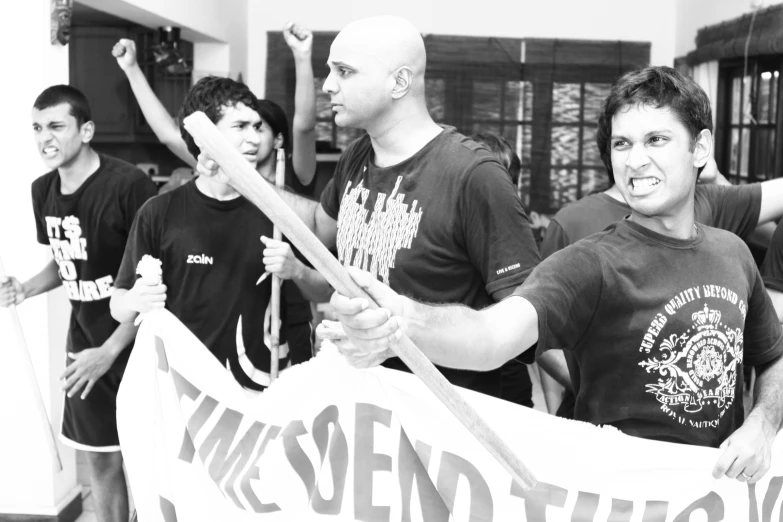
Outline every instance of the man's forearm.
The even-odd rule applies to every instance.
[[[127,298],[128,290],[124,289],[114,288],[110,302],[110,308],[112,317],[121,324],[132,324],[139,313],[130,308],[127,302]]]
[[[281,198],[294,212],[300,219],[311,231],[315,232],[315,214],[316,208],[319,203],[297,195],[287,190],[278,187],[270,183],[273,188]]]
[[[300,131],[314,130],[316,123],[316,100],[313,70],[310,56],[299,56],[295,55],[295,73],[296,77],[295,98],[295,111],[293,123],[293,131]]]
[[[115,358],[126,348],[130,345],[135,338],[138,328],[131,322],[122,322],[115,330],[110,337],[106,340],[102,346],[103,349],[106,350]]]
[[[336,223],[321,210],[319,210],[320,202],[315,201],[302,197],[270,184],[281,198],[294,212],[300,219],[318,238],[327,248],[333,248],[335,243],[336,233]],[[324,220],[330,221],[326,226],[322,221]]]
[[[783,356],[764,366],[756,367],[757,374],[754,392],[754,406],[748,417],[759,417],[767,422],[774,435],[780,428],[783,421]]]
[[[767,288],[767,292],[772,302],[774,308],[776,312],[779,322],[783,323],[783,293],[779,291]]]
[[[559,384],[567,389],[571,389],[571,384],[570,375],[564,354],[562,350],[548,350],[539,356],[537,361],[540,367]]]
[[[318,303],[328,302],[333,291],[332,287],[320,273],[313,269],[303,266],[301,271],[292,280],[301,291],[303,295],[307,300]]]
[[[52,260],[37,274],[22,284],[24,291],[25,299],[47,292],[62,285],[62,281],[58,275],[59,268],[56,261]]]
[[[783,217],[783,179],[775,179],[762,182],[761,187],[762,197],[758,223],[761,224],[773,220],[777,220]]]
[[[178,125],[174,119],[163,105],[149,84],[139,66],[135,65],[125,71],[135,97],[144,117],[159,140],[177,156],[191,167],[195,167],[197,163],[195,159],[189,152],[181,136]]]
[[[479,371],[486,371],[497,368],[507,361],[523,352],[535,342],[538,335],[537,314],[531,304],[523,298],[511,297],[480,312],[461,305],[426,305],[406,298],[402,320],[403,328],[411,339],[433,363],[446,367]]]

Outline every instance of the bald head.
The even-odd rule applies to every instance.
[[[386,66],[389,72],[401,67],[409,67],[415,79],[419,79],[423,82],[424,72],[426,68],[426,54],[423,39],[415,26],[405,19],[397,16],[380,16],[358,20],[349,24],[341,31],[333,42],[331,50],[332,54],[346,53],[354,56],[359,55],[376,59]]]
[[[415,27],[405,19],[392,16],[384,16],[364,19],[351,23],[340,32],[331,45],[328,63],[330,73],[323,85],[323,90],[330,95],[336,124],[340,126],[365,129],[368,133],[377,132],[403,120],[410,122],[416,121],[425,125],[430,118],[426,107],[424,74],[426,66],[426,56],[423,39]]]

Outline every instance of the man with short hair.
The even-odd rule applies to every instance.
[[[712,147],[710,103],[701,88],[669,67],[651,67],[624,75],[608,96],[599,123],[599,132],[604,132],[617,186],[631,208],[630,217],[545,259],[512,297],[480,312],[457,306],[429,306],[398,295],[356,270],[352,276],[383,309],[368,310],[364,301],[335,294],[331,301],[352,343],[338,343],[342,351],[358,365],[370,365],[390,355],[389,345],[404,332],[433,362],[454,367],[482,370],[496,367],[537,342],[537,356],[553,349],[567,350],[573,357],[578,381],[574,418],[600,425],[609,424],[630,435],[664,441],[724,448],[712,472],[755,484],[769,469],[771,448],[783,418],[783,342],[781,328],[748,247],[735,235],[694,222],[694,193],[698,170],[706,164]],[[743,364],[757,367],[754,408],[745,419],[742,401]],[[486,349],[477,353],[475,344],[483,343]]]
[[[710,157],[706,165],[699,172],[699,181],[707,177],[708,181],[697,184],[695,192],[695,219],[698,223],[729,231],[751,244],[756,240],[754,232],[763,230],[761,225],[770,224],[783,216],[783,178],[756,183],[735,186],[728,183],[718,170],[714,159]],[[608,174],[610,187],[603,192],[589,195],[560,209],[550,221],[540,247],[541,257],[545,259],[560,250],[584,238],[601,231],[611,224],[630,214],[631,210],[615,182],[607,146],[610,136],[598,132],[597,145]],[[549,412],[565,418],[573,418],[574,397],[571,389],[560,384],[548,373],[543,370],[540,374],[545,398]],[[552,369],[565,364],[564,353],[550,352],[546,356],[549,364],[545,367]],[[769,238],[766,228],[763,234]]]
[[[72,307],[66,350],[68,355],[63,387],[66,392],[60,438],[64,444],[86,453],[96,514],[99,521],[128,521],[128,498],[116,425],[116,396],[136,331],[132,324],[118,324],[110,315],[109,300],[133,219],[139,207],[157,191],[155,185],[141,170],[121,160],[96,152],[90,144],[95,132],[88,101],[80,91],[67,85],[57,85],[44,90],[35,101],[32,114],[34,134],[41,158],[51,171],[32,182],[32,195],[38,241],[51,247],[54,258],[42,271],[22,284],[11,276],[0,287],[0,306],[6,307],[63,285]]]
[[[194,181],[152,199],[140,209],[131,231],[111,302],[113,317],[124,323],[133,322],[138,314],[165,307],[189,328],[242,386],[259,392],[270,385],[271,278],[261,279],[265,272],[264,239],[273,237],[273,225],[266,215],[238,193],[222,175],[217,177],[199,177]],[[202,111],[254,167],[260,149],[269,149],[276,138],[256,109],[258,101],[247,86],[231,79],[211,76],[200,79],[187,93],[180,112],[181,120],[196,111]],[[322,301],[331,293],[328,283],[314,270],[303,266],[290,276],[307,298]],[[163,284],[151,284],[136,275],[137,265],[146,254],[161,261]],[[282,292],[280,335],[280,370],[285,369],[290,363],[286,335],[285,298]],[[200,150],[189,134],[182,129],[182,136],[188,149],[195,158]]]
[[[527,276],[540,259],[528,221],[507,173],[485,148],[451,128],[438,126],[428,113],[425,101],[426,54],[422,37],[411,23],[399,17],[385,16],[354,21],[342,30],[332,43],[328,64],[330,71],[322,89],[330,95],[336,125],[363,129],[368,133],[351,144],[341,156],[332,179],[322,193],[320,205],[281,191],[281,195],[328,248],[336,246],[341,263],[364,268],[392,289],[421,300],[462,304],[478,310],[508,296]],[[500,370],[480,372],[442,368],[445,377],[452,383],[494,396],[500,396]],[[199,171],[213,176],[218,167],[205,155],[200,158]],[[407,370],[397,358],[387,364],[394,369]],[[482,352],[483,342],[473,347]]]

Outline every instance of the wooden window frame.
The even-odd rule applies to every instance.
[[[728,59],[719,61],[719,67],[715,132],[715,155],[718,168],[733,183],[751,183],[768,179],[757,176],[755,152],[758,131],[761,127],[775,130],[774,150],[775,158],[771,173],[774,178],[783,176],[783,111],[781,107],[783,100],[783,55],[765,55],[748,58],[747,73],[751,79],[751,103],[754,118],[757,107],[756,92],[758,88],[759,69],[769,66],[778,68],[781,76],[778,80],[778,86],[776,112],[776,122],[760,125],[736,125],[731,122],[732,102],[732,81],[738,69],[745,69],[745,59]],[[741,147],[737,159],[737,173],[731,171],[731,131],[737,126],[740,130],[740,141],[742,137],[742,129],[749,128],[748,161],[748,178],[740,177],[742,160]],[[745,121],[742,112],[740,122]]]

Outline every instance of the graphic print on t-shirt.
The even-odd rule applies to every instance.
[[[236,331],[236,339],[238,367],[232,369],[229,357],[226,361],[226,369],[233,373],[241,372],[250,380],[262,386],[268,386],[272,383],[270,373],[256,367],[248,356],[245,344],[242,316],[240,313],[237,324]],[[263,324],[263,341],[271,356],[271,347],[272,343],[271,334],[271,301],[267,306],[264,317]],[[282,371],[290,366],[290,361],[287,361],[289,350],[287,342],[279,345],[278,357],[280,361],[279,371]],[[278,323],[278,333],[283,325]]]
[[[82,237],[82,230],[79,219],[74,216],[70,215],[63,218],[55,216],[45,216],[46,229],[52,251],[59,268],[59,274],[66,292],[69,299],[75,301],[95,301],[110,298],[113,288],[113,275],[107,275],[92,281],[79,281],[75,261],[86,261],[88,258],[86,238]]]
[[[738,308],[743,321],[747,310],[746,304],[731,290],[717,285],[702,285],[688,288],[672,298],[652,321],[642,340],[639,351],[653,356],[639,363],[648,373],[658,377],[656,384],[646,384],[646,391],[654,395],[661,404],[661,410],[682,424],[695,428],[716,428],[735,399],[738,366],[743,362],[743,330],[730,324],[728,317],[737,313],[730,308]],[[668,323],[688,327],[685,331],[675,332],[657,339]]]
[[[351,182],[347,184],[338,215],[339,227],[337,237],[338,260],[345,265],[355,266],[370,272],[388,285],[390,269],[394,267],[396,254],[402,248],[410,249],[413,241],[417,234],[423,211],[416,200],[409,204],[404,202],[405,194],[398,193],[403,177],[399,175],[390,195],[379,191],[371,211],[367,206],[371,191],[365,187],[363,179],[352,189]]]

